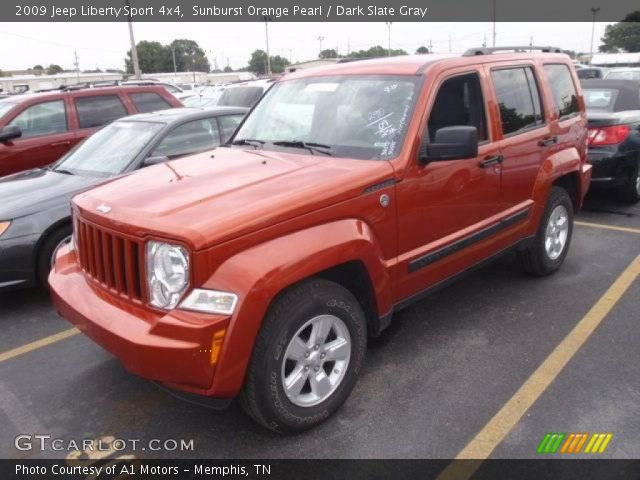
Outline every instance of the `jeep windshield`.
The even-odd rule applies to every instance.
[[[94,134],[66,155],[54,166],[53,170],[58,172],[78,175],[102,177],[108,177],[122,173],[131,163],[156,134],[164,127],[164,123],[157,123],[138,121],[126,121],[122,120],[109,124]]]
[[[274,85],[259,103],[236,134],[232,143],[236,145],[250,145],[268,150],[294,149],[297,153],[371,160],[389,159],[399,155],[417,96],[420,78],[412,76],[364,75],[343,75],[286,80]]]

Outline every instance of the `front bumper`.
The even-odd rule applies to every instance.
[[[0,291],[10,290],[16,288],[21,288],[35,285],[36,281],[36,271],[35,267],[36,259],[36,254],[35,247],[39,237],[35,234],[10,238],[0,239]]]
[[[56,265],[49,278],[53,303],[59,314],[68,320],[89,337],[120,360],[128,371],[140,376],[186,392],[216,396],[210,390],[215,369],[211,362],[210,350],[214,333],[225,328],[228,322],[228,317],[195,314],[191,312],[176,311],[161,313],[116,297],[85,277],[75,260],[75,253],[63,248],[57,259]]]

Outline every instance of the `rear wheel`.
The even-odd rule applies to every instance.
[[[617,190],[617,196],[619,200],[625,203],[634,204],[640,201],[640,161],[631,173],[626,183]]]
[[[56,255],[59,249],[67,245],[71,242],[71,226],[65,226],[57,229],[48,235],[48,236],[42,244],[39,251],[37,263],[37,270],[38,280],[41,285],[48,288],[48,277],[50,272],[54,265]]]
[[[560,187],[553,186],[550,192],[543,216],[533,243],[525,250],[518,252],[519,257],[525,271],[531,274],[539,276],[546,276],[558,270],[563,263],[569,249],[573,228],[573,207],[572,202],[566,190]]]
[[[248,414],[265,427],[281,433],[299,432],[315,426],[326,419],[344,403],[354,386],[364,361],[366,346],[366,323],[363,311],[355,297],[341,285],[322,279],[310,279],[289,290],[276,301],[265,318],[256,342],[244,387],[240,397],[243,407]]]

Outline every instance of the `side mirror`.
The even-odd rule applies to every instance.
[[[434,142],[425,144],[421,147],[420,154],[420,161],[425,164],[431,161],[440,161],[473,158],[478,155],[478,133],[476,127],[468,126],[452,126],[440,128],[436,132]]]
[[[153,156],[150,156],[145,159],[142,166],[145,167],[154,165],[166,162],[170,160],[168,156],[162,155],[157,155]]]
[[[22,137],[22,132],[19,126],[7,126],[0,129],[0,142],[5,142],[12,139]]]

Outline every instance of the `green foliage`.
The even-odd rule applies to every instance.
[[[228,73],[233,72],[233,69],[228,65],[223,69],[224,73]]]
[[[430,53],[428,48],[425,46],[421,46],[414,52],[417,54],[426,54]]]
[[[252,54],[248,65],[247,70],[257,75],[262,75],[266,74],[267,60],[267,53],[263,50],[255,50]],[[282,73],[289,62],[286,58],[285,58],[278,55],[270,57],[271,71],[273,73]]]
[[[210,72],[210,66],[205,53],[198,45],[195,41],[187,39],[176,39],[168,45],[163,45],[159,42],[153,41],[140,41],[136,46],[141,73],[165,73],[174,71],[173,56],[175,50],[175,56],[177,71],[201,71]],[[133,73],[133,66],[131,58],[131,51],[129,50],[125,59],[125,68],[127,73]]]
[[[64,72],[61,66],[55,64],[51,64],[47,67],[46,71],[46,75],[53,75]]]
[[[640,10],[627,15],[623,21],[606,27],[604,36],[601,38],[602,44],[598,49],[602,52],[617,52],[621,51],[630,52],[640,52]]]
[[[390,53],[389,50],[378,45],[365,50],[354,51],[349,54],[350,57],[355,58],[378,58],[388,56],[392,56],[407,55],[407,52],[401,49],[391,49]]]
[[[319,57],[321,59],[323,59],[338,58],[338,54],[336,50],[334,49],[325,49],[320,52]]]

